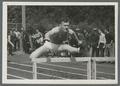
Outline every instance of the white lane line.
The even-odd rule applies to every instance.
[[[38,68],[48,70],[59,72],[71,74],[83,76],[88,76],[86,74],[82,74],[70,72],[58,70],[56,69],[50,68],[40,67],[40,66],[36,68]],[[23,66],[32,67],[31,65],[21,64],[10,62],[13,64],[15,64]]]
[[[10,63],[19,65],[24,66],[33,67],[31,65],[23,64],[18,63],[14,62],[10,62]],[[39,68],[51,70],[55,71],[54,70],[54,69],[45,68],[41,67],[36,67]],[[97,78],[102,79],[106,79],[108,78],[102,77],[98,77]],[[57,72],[61,70],[56,70]],[[84,76],[88,76],[86,75],[84,73]],[[66,73],[65,70],[64,72]],[[82,75],[83,77],[83,74],[81,74]],[[80,75],[80,74],[79,73],[79,75]]]
[[[111,68],[115,68],[115,64],[114,67],[111,63],[107,63],[105,64],[110,64],[112,65],[104,65],[105,63],[101,64],[101,63],[96,64],[101,67]],[[86,64],[81,64],[84,65]]]
[[[46,74],[42,73],[38,73],[37,71],[37,74],[42,75],[49,77],[53,77],[63,79],[68,79],[66,78],[60,77],[53,75]],[[21,71],[29,73],[33,73],[32,74],[34,73],[31,71],[29,71],[17,68],[12,67],[8,67],[9,69],[18,70],[16,71]]]
[[[76,70],[88,71],[87,70],[80,68],[76,68],[65,66],[60,65],[56,64],[44,63],[38,63],[40,64],[53,66],[58,67],[71,69]],[[113,75],[114,76],[116,74],[111,73],[107,73],[99,71],[96,72],[100,74],[103,73],[101,74]]]
[[[103,66],[105,65],[96,64],[100,67],[104,67],[109,68],[115,68],[115,66],[109,66],[111,65],[107,66]]]
[[[53,66],[58,67],[71,69],[76,70],[88,71],[87,70],[79,68],[76,68],[65,66],[60,65],[56,64],[44,63],[38,63],[40,64]]]
[[[23,77],[22,77],[10,74],[7,74],[7,76],[16,77],[14,78],[23,79],[28,79]]]
[[[101,79],[101,80],[104,79],[105,80],[107,79],[108,80],[107,78],[104,78],[104,77],[97,77],[97,79]],[[109,79],[110,80],[110,79]]]
[[[111,73],[107,73],[100,71],[95,71],[99,74],[105,74],[115,76],[115,74]]]
[[[113,66],[111,63],[107,62],[106,63],[106,64],[110,64],[112,65],[104,65],[104,62],[103,64],[99,63],[101,64],[96,64],[99,66],[109,68],[114,68],[115,66],[116,65]]]

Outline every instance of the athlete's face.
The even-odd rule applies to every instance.
[[[61,25],[64,29],[68,29],[69,27],[69,22],[62,22]]]

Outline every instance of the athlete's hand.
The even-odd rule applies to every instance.
[[[80,45],[84,42],[80,40],[79,40],[78,43],[78,45]]]
[[[63,41],[63,44],[69,44],[69,41]]]
[[[105,45],[102,47],[105,48]]]
[[[99,46],[96,47],[99,48]]]

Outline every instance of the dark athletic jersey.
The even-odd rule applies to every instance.
[[[56,27],[54,28],[47,33],[46,33],[45,37],[46,39],[51,41],[53,43],[58,44],[62,44],[64,40],[65,41],[66,41],[68,36],[68,34],[72,34],[74,32],[70,29],[66,30],[67,29],[63,29],[60,27]]]

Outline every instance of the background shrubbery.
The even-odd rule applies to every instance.
[[[35,31],[35,29],[39,29],[40,31],[44,33],[51,29],[51,28],[55,26],[59,23],[61,19],[68,17],[70,20],[71,24],[71,28],[74,30],[76,30],[76,28],[79,28],[81,32],[84,29],[88,30],[86,31],[91,31],[92,28],[95,27],[105,30],[103,29],[109,29],[113,36],[114,34],[114,7],[112,6],[26,6],[26,31],[27,29],[29,33]],[[19,23],[17,27],[19,29],[21,28],[22,16],[22,11],[21,6],[8,6],[8,23],[14,23]],[[12,28],[16,28],[15,25],[11,24],[10,25],[8,24],[8,28],[10,29]]]

